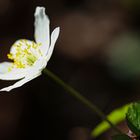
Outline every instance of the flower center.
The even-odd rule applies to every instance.
[[[7,55],[9,59],[11,59],[13,62],[12,68],[11,66],[10,69],[13,68],[25,68],[33,65],[36,60],[40,57],[42,56],[42,54],[40,50],[40,45],[42,44],[36,44],[36,43],[32,41],[25,40],[21,39],[23,40],[20,40],[14,44],[12,48],[10,53]]]

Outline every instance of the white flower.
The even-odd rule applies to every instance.
[[[45,68],[52,54],[54,47],[56,41],[59,35],[60,30],[59,27],[55,28],[50,37],[50,25],[49,27],[50,22],[47,15],[45,13],[45,8],[43,7],[37,7],[35,11],[35,40],[36,42],[23,39],[16,41],[13,45],[10,50],[10,53],[8,54],[8,58],[12,60],[14,62],[4,62],[0,63],[0,79],[3,80],[19,80],[14,84],[8,87],[6,87],[0,90],[1,91],[9,91],[13,89],[21,86],[35,78],[39,76],[44,68]]]

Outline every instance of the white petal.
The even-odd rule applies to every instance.
[[[48,51],[50,43],[50,28],[49,30],[50,26],[49,28],[50,22],[48,17],[45,13],[45,8],[43,7],[37,7],[35,13],[35,40],[37,43],[41,43],[41,49],[42,53],[44,53]]]
[[[46,67],[47,63],[46,59],[43,58],[45,57],[40,57],[34,64],[32,70],[33,71],[38,71],[36,70],[41,71]],[[31,73],[33,73],[32,71]]]
[[[7,73],[9,68],[12,64],[11,62],[4,62],[0,63],[0,74],[2,74]]]
[[[58,27],[54,29],[51,35],[51,44],[47,54],[47,60],[48,62],[53,52],[55,43],[56,43],[56,41],[58,38],[60,31],[60,27]]]
[[[31,77],[26,77],[23,79],[22,79],[11,86],[6,87],[1,89],[0,91],[11,91],[11,90],[22,86],[28,82],[32,80],[42,74],[40,73],[38,73],[38,74],[30,76]]]
[[[29,70],[29,68],[20,69],[16,69],[16,68],[11,69],[11,71],[7,70],[9,69],[9,67],[13,64],[9,62],[2,62],[4,63],[0,63],[0,80],[18,80],[24,78],[27,74]]]

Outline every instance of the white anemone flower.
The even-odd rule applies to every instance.
[[[45,8],[43,7],[37,7],[35,11],[35,42],[30,40],[22,39],[15,42],[12,46],[8,55],[8,58],[13,61],[11,62],[4,62],[0,63],[0,79],[3,80],[18,80],[17,82],[12,85],[9,86],[1,89],[0,91],[9,91],[11,90],[19,87],[39,76],[41,75],[42,71],[46,66],[52,54],[54,47],[56,41],[59,35],[60,30],[59,27],[55,28],[50,37],[50,22],[48,17],[45,13]]]

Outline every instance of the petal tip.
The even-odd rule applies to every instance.
[[[35,14],[35,16],[40,15],[44,15],[45,13],[45,7],[41,7],[37,6],[35,12],[34,16]]]
[[[60,27],[56,27],[57,32],[59,33],[60,31]]]
[[[3,91],[8,92],[12,90],[13,89],[2,88],[0,91],[1,92],[5,92]]]
[[[53,31],[52,34],[57,35],[58,38],[60,31],[60,27],[56,27]]]

